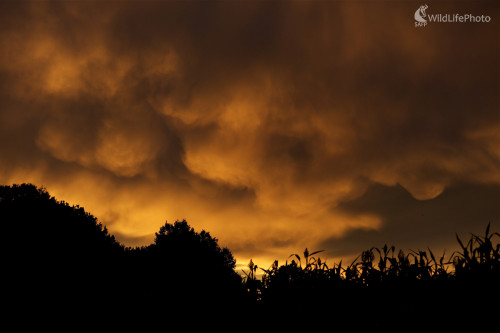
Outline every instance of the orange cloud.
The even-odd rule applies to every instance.
[[[86,207],[126,244],[147,244],[165,220],[187,219],[196,229],[205,228],[233,250],[240,263],[252,258],[268,263],[306,247],[329,246],[346,238],[361,248],[367,241],[352,235],[377,235],[389,230],[420,225],[431,231],[433,225],[415,221],[414,216],[390,212],[400,196],[411,214],[422,208],[435,213],[434,203],[443,202],[442,210],[450,212],[450,202],[461,203],[464,197],[496,222],[495,209],[481,206],[500,183],[498,72],[498,24],[434,26],[416,30],[412,21],[413,3],[290,2],[200,3],[116,1],[98,5],[91,2],[40,2],[2,3],[0,18],[5,27],[0,33],[0,181],[6,184],[28,182],[45,185],[53,196]],[[493,17],[499,13],[497,3],[434,4],[432,10],[488,11]],[[469,186],[481,196],[452,195]],[[367,209],[379,196],[392,199]],[[475,223],[463,218],[460,227]],[[350,250],[329,253],[350,253],[356,250],[344,244]]]

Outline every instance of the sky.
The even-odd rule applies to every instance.
[[[425,27],[415,27],[414,13],[424,1],[148,1],[1,1],[0,11],[0,184],[32,183],[44,187],[59,200],[84,207],[100,221],[117,240],[128,246],[149,245],[162,224],[184,219],[197,231],[206,230],[232,252],[241,267],[251,259],[263,268],[276,259],[283,264],[290,254],[321,250],[328,263],[354,257],[373,246],[393,245],[405,249],[451,250],[456,245],[455,232],[466,238],[470,232],[482,233],[488,223],[500,230],[500,4],[496,1],[427,1],[427,14],[467,14],[491,16],[490,23],[429,22]]]

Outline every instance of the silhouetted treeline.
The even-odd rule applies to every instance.
[[[111,318],[123,324],[138,317],[162,328],[165,317],[173,323],[180,320],[179,314],[190,314],[192,321],[184,322],[188,326],[210,315],[210,323],[220,328],[222,324],[262,325],[270,329],[292,330],[302,326],[310,329],[327,328],[332,331],[349,329],[403,331],[407,328],[429,329],[498,328],[495,317],[499,314],[500,282],[500,255],[499,234],[486,228],[484,236],[472,235],[467,242],[457,237],[461,250],[448,258],[436,256],[431,250],[403,252],[390,245],[365,251],[353,263],[328,265],[318,257],[321,251],[311,253],[306,249],[302,256],[295,254],[281,266],[276,262],[258,279],[255,272],[262,270],[251,262],[243,280],[235,270],[235,261],[229,249],[220,247],[215,239],[206,231],[196,232],[184,221],[162,225],[151,245],[137,248],[124,247],[90,214],[82,208],[58,201],[42,189],[30,184],[0,186],[0,221],[2,228],[2,266],[4,302],[15,312],[80,318],[83,312],[88,320],[99,313],[101,317]]]
[[[152,317],[154,313],[200,312],[217,309],[221,312],[240,308],[248,295],[245,290],[241,278],[235,271],[235,260],[228,249],[219,247],[216,239],[206,232],[197,233],[184,221],[164,225],[156,235],[154,243],[146,247],[130,248],[119,244],[95,218],[78,206],[73,207],[50,196],[45,189],[29,184],[0,186],[0,221],[2,228],[3,287],[5,299],[11,309],[26,311],[64,313],[68,315],[86,311],[98,311],[105,317],[130,318],[140,315]]]

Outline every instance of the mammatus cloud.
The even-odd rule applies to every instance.
[[[0,181],[5,184],[27,182],[46,186],[52,195],[87,208],[126,244],[147,244],[165,220],[187,219],[196,229],[207,228],[243,262],[252,257],[263,262],[314,246],[325,246],[331,256],[348,255],[386,236],[406,244],[425,243],[435,226],[461,230],[499,221],[495,202],[500,184],[500,131],[498,23],[438,25],[415,29],[412,15],[419,4],[395,2],[151,2],[115,1],[111,2],[7,2],[1,4],[0,69]],[[496,2],[434,4],[429,10],[478,12],[497,17],[500,11]],[[455,205],[465,204],[471,209],[453,224]],[[420,208],[440,216],[414,220]],[[422,232],[404,233],[409,226]]]
[[[414,250],[430,248],[434,251],[448,251],[447,259],[456,246],[455,232],[463,238],[468,237],[472,233],[483,235],[487,224],[491,223],[493,228],[498,229],[499,225],[500,206],[497,201],[500,196],[500,187],[496,185],[486,185],[456,184],[447,188],[434,199],[422,200],[415,199],[402,185],[388,186],[373,183],[363,195],[354,200],[341,203],[335,208],[356,215],[361,213],[372,214],[380,217],[383,221],[381,227],[376,230],[359,229],[350,231],[340,237],[336,236],[324,241],[321,245],[329,250],[331,256],[340,257],[348,255],[359,254],[364,250],[374,247],[379,247],[403,244],[409,248]]]

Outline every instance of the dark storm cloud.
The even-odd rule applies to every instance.
[[[498,229],[499,225],[500,207],[498,199],[500,198],[500,185],[483,185],[457,184],[448,188],[435,198],[427,200],[417,200],[406,190],[401,185],[387,186],[373,183],[362,196],[352,201],[342,202],[334,208],[356,216],[360,214],[373,214],[382,218],[382,226],[376,230],[359,229],[348,232],[341,237],[334,237],[323,242],[317,246],[326,249],[330,255],[341,258],[346,256],[359,255],[361,251],[376,247],[381,248],[385,243],[389,246],[393,245],[405,249],[424,249],[428,247],[441,251],[445,249],[450,250],[450,246],[457,247],[455,233],[466,239],[471,232],[482,235],[488,223],[492,223],[492,229]]]
[[[398,231],[417,242],[429,232],[407,234],[388,208],[399,196],[409,212],[421,207],[426,211],[438,211],[438,206],[467,196],[451,195],[468,184],[470,206],[479,207],[498,192],[483,190],[500,183],[500,135],[498,15],[500,5],[491,1],[435,3],[429,6],[429,13],[459,12],[491,15],[489,24],[434,24],[418,30],[413,24],[413,13],[420,3],[393,1],[376,2],[306,1],[84,1],[52,2],[2,2],[0,13],[0,137],[2,183],[29,181],[45,185],[55,195],[84,206],[105,222],[124,242],[146,242],[164,221],[186,218],[196,227],[208,229],[244,258],[282,254],[333,239],[346,247],[330,253],[348,253],[349,246],[339,238],[344,232],[355,243],[356,234],[391,236]],[[375,182],[384,190],[380,195],[395,199],[382,202],[380,208],[356,206],[357,201],[370,196]],[[474,227],[476,222],[463,218],[458,225],[441,224],[443,229]]]

